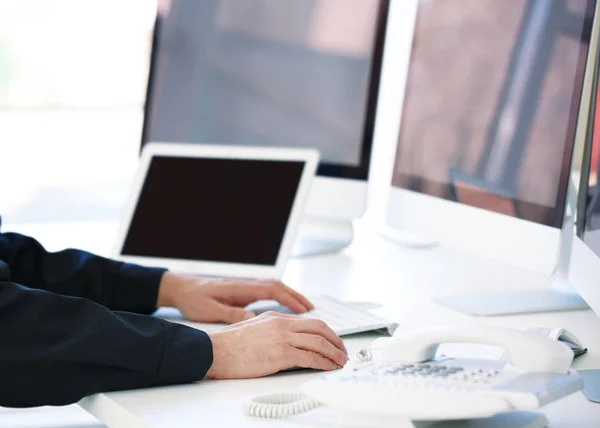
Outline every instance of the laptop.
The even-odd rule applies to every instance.
[[[308,193],[319,159],[319,153],[311,149],[265,148],[166,143],[145,144],[140,163],[124,213],[113,254],[116,259],[141,265],[165,267],[171,271],[206,276],[217,276],[253,279],[281,279],[297,232]],[[309,296],[316,309],[298,316],[324,320],[339,336],[375,330],[391,335],[398,325],[351,304],[345,304],[330,296]],[[251,308],[257,313],[267,310],[285,312],[289,311],[275,302],[264,301]],[[178,314],[163,310],[159,315],[171,318],[181,318]],[[202,325],[201,329],[208,330],[220,327]],[[199,328],[193,323],[182,322]]]
[[[145,145],[137,173],[125,208],[113,254],[116,259],[147,266],[160,266],[176,272],[201,275],[261,279],[271,278],[280,279],[288,259],[319,158],[319,152],[311,149],[268,148],[168,143],[153,143]]]

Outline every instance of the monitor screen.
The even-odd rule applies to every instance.
[[[590,120],[591,124],[585,146],[583,160],[581,171],[581,183],[579,191],[579,199],[577,207],[577,233],[591,250],[600,258],[600,184],[599,180],[600,164],[600,94],[598,91],[598,68],[600,68],[600,63],[597,63],[594,84],[594,102],[591,109]]]
[[[282,161],[156,156],[151,159],[124,242],[121,255],[175,259],[275,266],[305,165],[304,161]]]
[[[367,179],[388,1],[387,0],[171,0],[159,12],[155,30],[142,145],[151,141],[315,148],[321,152],[321,163],[317,171],[319,175],[347,178]]]
[[[595,0],[510,0],[462,0],[460,9],[450,0],[420,0],[417,13],[392,182],[393,186],[556,227],[562,225],[576,126],[595,5]]]

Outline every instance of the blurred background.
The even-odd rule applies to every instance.
[[[152,0],[0,0],[0,183],[0,212],[5,223],[118,219],[120,202],[126,195],[128,181],[135,170],[139,149],[144,101],[152,32],[157,2]]]
[[[0,211],[4,224],[13,227],[52,222],[118,221],[139,156],[154,19],[158,7],[165,13],[170,10],[170,0],[0,0]],[[372,31],[378,1],[374,0],[327,0],[293,1],[284,5],[277,0],[221,0],[193,3],[198,9],[219,7],[218,28],[236,28],[238,32],[259,33],[266,39],[284,38],[281,43],[287,47],[308,45],[316,52],[341,52],[356,63],[358,72],[323,92],[326,96],[339,86],[338,91],[326,99],[323,106],[335,131],[353,134],[345,158],[332,160],[356,161],[362,129],[361,110],[366,93],[363,82],[368,74],[369,61],[362,59],[371,41],[362,34]],[[321,146],[325,149],[333,131],[327,130],[303,136],[325,141]],[[183,119],[167,109],[161,115],[170,127]],[[264,16],[271,17],[277,34],[265,33]],[[214,108],[212,99],[199,98],[217,117],[220,110]],[[205,127],[210,132],[220,122],[211,116]],[[193,94],[171,93],[179,102]],[[332,14],[339,18],[339,24],[330,26]],[[319,124],[311,123],[302,129],[317,129]],[[263,14],[250,12],[258,5]],[[205,138],[217,141],[214,135],[209,133]],[[162,135],[153,133],[150,137],[160,139]],[[383,198],[387,189],[383,187],[380,192]],[[33,233],[34,229],[18,229]],[[247,108],[239,114],[248,115]]]

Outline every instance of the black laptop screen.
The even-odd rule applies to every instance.
[[[141,190],[124,243],[121,254],[127,256],[139,256],[160,258],[263,265],[275,265],[284,236],[304,167],[304,161],[277,161],[157,156],[152,159]]]

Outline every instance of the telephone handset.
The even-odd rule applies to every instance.
[[[490,345],[501,347],[506,350],[506,355],[513,365],[527,372],[544,372],[567,373],[570,368],[574,355],[571,349],[562,343],[540,336],[514,329],[495,327],[469,327],[465,328],[449,327],[440,327],[409,332],[401,333],[391,338],[382,338],[377,340],[371,349],[371,353],[379,351],[377,361],[382,364],[419,362],[431,360],[435,357],[438,346],[447,343],[472,343]]]
[[[262,397],[248,403],[245,410],[249,415],[269,418],[286,416],[307,411],[320,406],[327,406],[344,413],[358,415],[370,415],[428,421],[483,418],[516,410],[532,410],[583,389],[583,381],[577,373],[570,368],[574,353],[564,343],[523,331],[497,327],[444,327],[406,332],[397,331],[392,338],[378,339],[371,348],[359,351],[356,358],[343,369],[301,385],[301,393]],[[506,348],[510,361],[436,357],[437,347],[445,343],[478,343]]]

